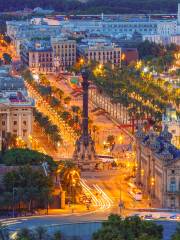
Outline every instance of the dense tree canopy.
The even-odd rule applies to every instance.
[[[94,240],[136,240],[158,240],[162,239],[162,234],[163,230],[162,226],[159,226],[152,222],[143,221],[138,217],[128,217],[123,220],[120,216],[116,215],[110,215],[108,219],[108,221],[104,222],[102,227],[98,232],[94,234],[93,239]]]
[[[18,10],[26,7],[31,8],[39,7],[48,8],[52,8],[58,11],[65,12],[70,12],[99,13],[103,12],[106,13],[138,13],[161,12],[171,12],[175,13],[177,10],[177,6],[178,0],[158,0],[160,1],[154,0],[134,0],[136,1],[128,0],[90,0],[86,2],[82,2],[75,0],[68,1],[66,0],[37,0],[8,0],[4,5],[4,0],[0,0],[0,11]]]
[[[7,151],[2,157],[2,162],[6,164],[7,165],[15,165],[20,166],[28,164],[31,165],[38,165],[44,162],[47,162],[52,170],[55,166],[56,168],[56,164],[50,156],[44,154],[33,150],[27,149],[21,149],[15,148]]]
[[[176,231],[172,236],[172,240],[179,240],[180,238],[180,224],[178,224],[176,230]]]
[[[52,185],[52,180],[49,176],[45,176],[43,172],[44,171],[40,171],[40,168],[35,169],[35,168],[27,165],[22,167],[21,166],[18,170],[14,170],[10,172],[9,172],[5,175],[3,180],[4,182],[4,190],[2,195],[1,196],[0,201],[3,206],[8,206],[14,203],[18,204],[23,203],[27,206],[28,210],[31,211],[33,206],[33,202],[37,204],[39,204],[44,207],[46,204],[51,193],[53,184]],[[16,191],[15,197],[13,196],[13,192],[15,193]]]

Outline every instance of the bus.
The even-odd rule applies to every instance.
[[[133,199],[137,201],[141,201],[142,199],[142,191],[140,189],[136,188],[131,188],[130,190],[129,188],[129,193],[133,198]]]

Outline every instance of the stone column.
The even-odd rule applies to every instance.
[[[11,128],[10,115],[10,111],[8,111],[7,114],[7,132],[11,132]]]

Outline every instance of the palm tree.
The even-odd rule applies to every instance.
[[[62,239],[62,235],[60,231],[58,231],[54,233],[53,240],[61,240]]]
[[[80,112],[80,107],[79,106],[75,106],[75,105],[71,107],[73,114],[73,119],[76,124],[76,129],[77,127],[79,122],[79,118],[81,111]]]
[[[27,228],[24,228],[20,230],[17,235],[16,240],[20,240],[24,239],[31,240],[33,239],[33,235],[32,231]]]
[[[64,103],[67,105],[69,105],[71,101],[71,97],[68,96],[64,98]]]
[[[68,200],[69,204],[72,200],[74,203],[75,199],[75,196],[81,191],[80,180],[80,171],[77,167],[73,162],[69,160],[70,161],[65,161],[61,163],[58,169],[59,174],[61,182],[62,187],[64,191],[66,191],[69,197],[68,196]]]
[[[43,240],[48,239],[47,232],[47,231],[44,227],[40,226],[36,228],[34,232],[35,238],[37,240]]]

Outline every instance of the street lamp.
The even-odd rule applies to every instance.
[[[144,174],[144,169],[141,169],[141,175],[143,178]]]
[[[86,61],[82,58],[80,58],[79,62],[82,66],[85,62]]]
[[[12,215],[14,219],[15,213],[14,215],[15,211],[14,201],[15,195],[15,191],[17,191],[17,188],[13,187],[13,204]]]

